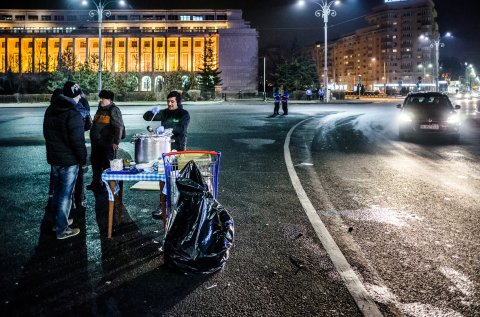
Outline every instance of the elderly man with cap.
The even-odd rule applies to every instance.
[[[57,239],[65,239],[77,235],[81,229],[68,227],[73,223],[69,218],[70,210],[72,203],[72,196],[78,173],[79,167],[86,164],[87,151],[85,146],[84,125],[84,119],[81,114],[76,108],[81,96],[81,90],[79,86],[73,82],[67,81],[63,88],[62,93],[58,92],[52,96],[51,103],[44,114],[43,130],[46,146],[47,161],[51,166],[51,170],[50,174],[52,191],[52,210],[55,217],[55,224],[54,228],[56,233]]]
[[[113,103],[114,97],[114,92],[107,90],[101,90],[99,94],[100,101],[98,109],[93,119],[93,123],[90,130],[91,150],[92,180],[91,184],[87,186],[87,190],[100,191],[106,190],[102,182],[101,177],[104,170],[110,167],[110,160],[113,160],[119,147],[120,140],[124,137],[125,130],[121,110]]]

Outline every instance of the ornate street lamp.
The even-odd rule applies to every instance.
[[[434,71],[433,73],[435,81],[435,91],[439,92],[439,85],[438,81],[439,73],[439,49],[440,47],[444,47],[445,45],[444,43],[440,42],[441,38],[446,37],[452,37],[451,33],[449,32],[448,32],[442,37],[438,35],[435,39],[431,40],[430,41],[430,47],[435,49],[435,53]],[[423,39],[429,40],[428,37],[422,36]]]
[[[325,93],[324,94],[324,98],[325,102],[329,102],[328,85],[328,69],[327,50],[328,46],[327,41],[327,25],[329,16],[335,17],[337,13],[335,10],[331,9],[332,5],[341,3],[337,0],[328,1],[322,0],[321,2],[313,1],[312,2],[320,6],[321,9],[315,11],[315,17],[323,17],[324,25],[324,77],[323,75]],[[301,0],[299,2],[300,5],[303,5],[305,1]]]
[[[102,88],[102,23],[104,13],[107,18],[111,16],[111,10],[104,10],[108,5],[113,3],[117,3],[122,6],[126,5],[124,0],[115,1],[113,0],[102,1],[102,0],[97,1],[95,0],[83,0],[82,3],[85,7],[90,1],[96,8],[96,10],[91,10],[88,16],[93,17],[97,14],[98,28],[98,45],[99,49],[98,64],[98,93]]]

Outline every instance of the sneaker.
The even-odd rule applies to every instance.
[[[72,225],[73,224],[73,220],[74,219],[70,218],[68,220],[68,226]],[[53,226],[52,229],[52,231],[56,231],[56,226]]]
[[[57,239],[65,239],[78,235],[80,233],[80,229],[76,228],[70,228],[68,227],[66,231],[60,235],[57,236]]]

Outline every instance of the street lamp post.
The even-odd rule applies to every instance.
[[[334,18],[337,14],[335,10],[331,9],[332,5],[340,3],[338,0],[327,1],[329,0],[323,0],[320,2],[314,1],[313,2],[321,7],[321,9],[315,11],[315,17],[323,17],[324,25],[324,84],[324,90],[325,88],[324,98],[325,102],[329,102],[328,85],[328,63],[327,56],[328,58],[327,50],[328,46],[327,39],[327,30],[328,18],[330,15]],[[303,5],[304,1],[301,1],[299,3]]]
[[[109,0],[105,1],[99,0],[100,1],[90,0],[91,4],[92,2],[96,8],[96,10],[91,10],[88,16],[93,17],[97,14],[98,28],[98,45],[99,49],[98,64],[98,92],[100,92],[102,88],[102,30],[103,14],[107,18],[111,16],[111,11],[105,9],[108,5],[114,2],[118,2],[121,6],[125,5],[125,1],[122,0],[118,1]],[[88,5],[89,0],[83,0],[82,3],[84,5]]]
[[[434,76],[435,84],[435,91],[438,92],[439,90],[439,85],[438,81],[439,73],[439,47],[443,47],[446,45],[445,44],[440,42],[440,38],[436,38],[438,39],[433,40],[429,47],[433,48],[434,46],[435,50]]]
[[[434,54],[435,54],[434,58],[435,60],[434,65],[434,69],[433,74],[435,82],[435,91],[439,92],[439,85],[438,81],[439,73],[439,49],[440,47],[444,47],[445,45],[444,43],[440,42],[441,36],[437,35],[436,39],[430,40],[430,48],[434,48]],[[452,37],[451,33],[447,32],[444,37]],[[427,36],[422,35],[421,38],[428,40],[429,40]]]

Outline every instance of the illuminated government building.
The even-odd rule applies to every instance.
[[[101,47],[102,59],[102,69],[114,73],[134,72],[140,74],[140,90],[153,90],[161,78],[162,73],[176,71],[198,71],[202,64],[207,40],[211,40],[216,63],[221,71],[223,92],[257,92],[258,44],[258,32],[242,19],[242,10],[111,10],[111,16],[103,18]],[[29,73],[51,72],[55,70],[63,53],[70,49],[78,63],[84,63],[91,56],[99,54],[99,44],[97,16],[89,17],[89,10],[36,10],[0,9],[0,72]]]
[[[351,90],[357,85],[360,80],[367,90],[383,90],[385,86],[397,88],[404,87],[414,87],[418,81],[418,77],[422,77],[422,89],[431,90],[434,85],[435,57],[435,47],[432,40],[439,38],[439,29],[435,20],[437,13],[432,0],[384,0],[383,4],[376,7],[366,16],[368,26],[357,30],[351,34],[330,42],[328,46],[328,71],[329,87],[333,89],[340,88]],[[320,79],[321,78],[324,64],[323,45],[316,45],[314,52]]]

